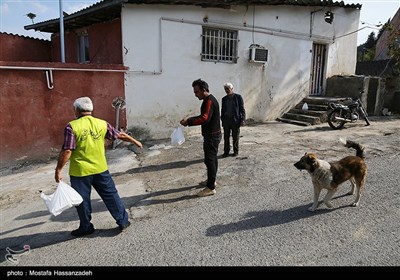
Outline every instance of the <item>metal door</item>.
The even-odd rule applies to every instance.
[[[312,60],[311,75],[310,90],[310,96],[320,96],[324,95],[325,70],[326,56],[326,45],[318,44],[313,43]]]

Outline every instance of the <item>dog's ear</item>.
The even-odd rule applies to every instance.
[[[308,153],[306,160],[307,164],[309,164],[311,168],[310,169],[311,173],[312,172],[317,168],[317,156],[315,154],[311,153],[309,155]]]

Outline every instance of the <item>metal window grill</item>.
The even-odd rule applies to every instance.
[[[212,29],[203,27],[202,42],[202,50],[201,57],[202,61],[224,62],[231,63],[236,63],[238,58],[237,56],[238,36],[238,32],[234,31],[219,29]]]

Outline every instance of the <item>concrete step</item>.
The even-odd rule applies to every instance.
[[[339,97],[326,97],[314,96],[310,96],[308,97],[307,97],[302,100],[302,103],[307,102],[308,104],[327,105],[331,102],[337,102],[347,98]]]
[[[310,123],[312,125],[320,124],[321,122],[320,118],[319,117],[302,114],[288,113],[290,112],[283,114],[282,118],[295,120],[298,121]]]
[[[316,117],[320,118],[320,122],[326,122],[327,120],[327,110],[310,110],[304,111],[301,109],[294,108],[294,109],[289,110],[288,114],[289,113],[295,114],[299,114]]]
[[[307,103],[308,107],[308,110],[315,111],[326,111],[328,109],[328,105],[322,104],[317,104]],[[303,106],[304,102],[301,102],[295,106],[296,109],[300,109],[301,110]]]
[[[277,118],[277,120],[283,122],[297,125],[304,126],[310,126],[311,124],[307,122],[299,121],[291,119],[286,119],[288,118],[279,117],[281,118]]]
[[[304,98],[301,102],[277,119],[278,120],[283,122],[295,124],[304,126],[305,125],[314,125],[323,123],[327,121],[327,111],[329,107],[328,104],[331,102],[341,102],[345,99],[341,97],[328,97],[312,96]],[[303,104],[306,102],[308,106],[308,110],[304,111],[302,110]]]

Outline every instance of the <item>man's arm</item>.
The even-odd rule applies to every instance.
[[[72,152],[75,148],[76,143],[75,142],[75,137],[73,133],[71,125],[69,123],[65,126],[64,131],[64,142],[62,146],[61,150],[59,154],[57,165],[55,169],[55,181],[58,182],[62,180],[62,175],[61,173],[62,169],[69,160],[71,156]]]
[[[120,132],[117,137],[119,139],[123,141],[130,142],[136,145],[137,147],[142,148],[142,143],[134,138],[132,137],[128,134],[124,132]]]
[[[212,114],[212,100],[208,98],[208,99],[204,101],[205,103],[204,109],[202,110],[201,115],[184,119],[179,122],[184,126],[193,126],[200,125],[207,122],[210,118]]]
[[[240,126],[244,126],[245,124],[246,115],[245,113],[244,102],[242,97],[240,94],[236,94],[234,95],[235,99],[235,112],[239,114],[237,117],[239,118]]]
[[[239,95],[239,110],[241,122],[242,123],[244,124],[245,118],[246,120],[246,115],[244,106],[244,102],[242,97],[243,96]]]
[[[107,138],[113,141],[116,139],[119,139],[123,141],[130,142],[136,145],[137,147],[142,148],[142,143],[134,138],[132,137],[128,134],[122,131],[121,132],[114,128],[111,124],[107,123],[107,131],[106,138]]]
[[[73,151],[68,149],[66,150],[62,150],[60,151],[58,159],[57,164],[55,171],[55,180],[57,183],[62,180],[62,169],[69,160],[72,152]]]
[[[221,116],[220,114],[221,122],[223,120],[225,113],[226,108],[225,110],[226,105],[225,107],[226,102],[225,99],[226,101],[226,96],[224,96],[221,101]]]

